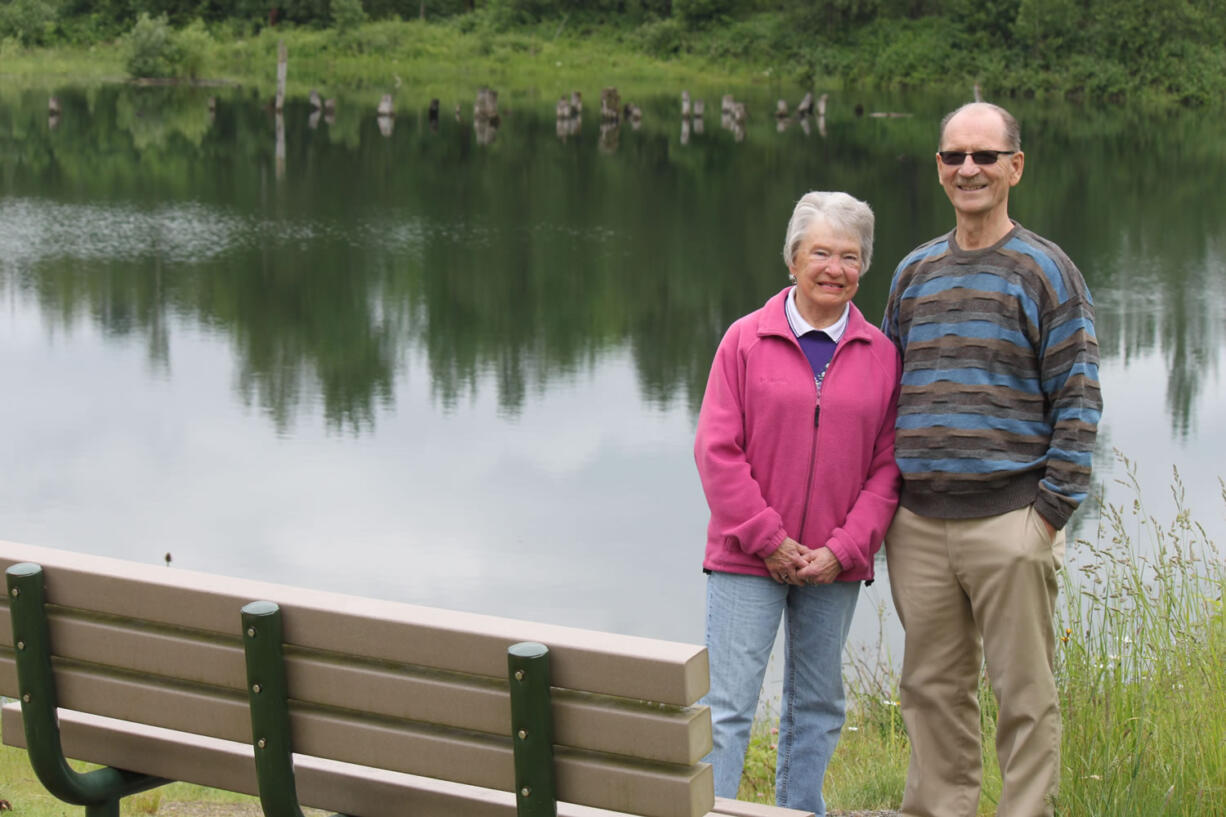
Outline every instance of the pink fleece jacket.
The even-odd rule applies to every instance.
[[[730,327],[716,351],[700,413],[695,444],[696,463],[711,512],[704,567],[716,571],[769,576],[764,560],[789,536],[809,548],[829,547],[843,567],[840,581],[872,580],[874,560],[899,501],[900,475],[894,459],[894,433],[901,365],[896,347],[851,304],[848,327],[837,346],[822,383],[820,414],[815,426],[817,395],[813,371],[787,321],[784,307],[790,286]]]

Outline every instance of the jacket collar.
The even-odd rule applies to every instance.
[[[799,345],[786,316],[786,300],[792,286],[788,286],[769,299],[762,309],[758,324],[758,333],[760,337],[773,335],[784,337]],[[842,342],[868,339],[870,326],[854,303],[849,304],[848,324],[843,336]]]

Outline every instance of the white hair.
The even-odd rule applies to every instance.
[[[796,204],[789,222],[783,252],[785,264],[791,269],[800,244],[814,222],[820,220],[839,232],[843,232],[859,240],[862,264],[860,273],[867,272],[871,262],[874,227],[874,215],[868,204],[844,192],[830,192],[814,191],[805,194]]]

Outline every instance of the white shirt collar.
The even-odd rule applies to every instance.
[[[846,304],[841,317],[828,327],[813,327],[804,319],[795,303],[796,297],[796,287],[793,286],[786,300],[785,311],[791,329],[798,338],[810,331],[820,331],[826,334],[829,338],[837,343],[845,332],[849,322],[850,304]]]

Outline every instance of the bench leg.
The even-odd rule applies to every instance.
[[[516,795],[518,817],[556,817],[557,812],[553,752],[553,735],[550,690],[550,665],[548,648],[539,643],[522,642],[508,647],[508,670],[510,687]]]
[[[6,579],[25,736],[31,765],[40,781],[51,794],[64,802],[85,807],[87,817],[118,817],[120,798],[171,782],[165,779],[108,767],[82,773],[72,770],[63,754],[57,715],[58,701],[51,659],[51,646],[45,602],[44,576],[40,566],[32,563],[19,563],[7,568]]]
[[[242,619],[247,675],[247,685],[259,795],[265,817],[303,817],[297,796],[293,764],[288,701],[289,697],[284,660],[282,614],[279,606],[271,602],[257,601],[242,607]]]

